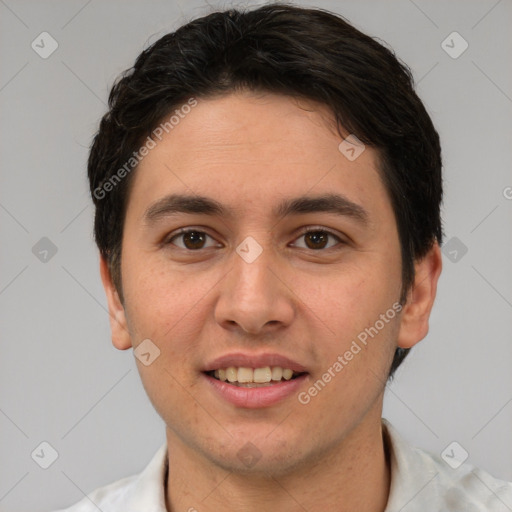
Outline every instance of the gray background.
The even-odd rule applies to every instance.
[[[203,1],[59,1],[0,0],[0,94],[1,114],[0,153],[1,163],[0,218],[2,229],[0,291],[1,342],[0,373],[0,511],[43,511],[74,503],[96,487],[141,470],[164,439],[164,425],[153,410],[141,386],[131,351],[119,352],[111,346],[105,299],[98,273],[98,259],[91,235],[93,210],[87,192],[85,165],[90,140],[105,109],[107,92],[118,73],[130,66],[143,48],[188,19],[210,12]],[[446,240],[458,238],[443,248],[445,264],[429,335],[411,354],[386,394],[385,415],[413,443],[440,454],[454,439],[469,452],[469,461],[504,479],[512,480],[512,266],[512,208],[511,141],[512,129],[511,0],[447,1],[317,1],[308,4],[339,12],[364,31],[385,40],[412,69],[421,95],[441,134],[444,151],[446,199],[444,209]],[[60,46],[44,60],[30,46],[43,30],[49,32]],[[440,43],[455,30],[470,44],[456,60],[447,54]],[[45,458],[30,455],[45,440],[58,452],[58,459],[46,470],[37,465]],[[58,249],[53,256],[44,242],[32,249],[44,236]],[[211,2],[214,8],[241,4]],[[461,41],[448,42],[457,51]]]

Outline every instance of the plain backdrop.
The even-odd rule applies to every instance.
[[[0,5],[0,160],[1,164],[0,219],[2,231],[0,289],[1,350],[0,361],[0,511],[39,512],[70,505],[95,488],[141,470],[164,440],[164,425],[151,406],[140,383],[132,351],[119,352],[111,346],[106,303],[98,272],[98,259],[92,237],[92,208],[85,175],[88,148],[105,108],[108,91],[119,72],[131,66],[142,49],[186,21],[217,8],[256,5],[251,3],[162,0],[47,0],[43,1],[1,0]],[[341,14],[359,28],[389,44],[412,69],[419,91],[442,137],[446,194],[443,212],[445,225],[444,268],[428,337],[413,350],[387,391],[384,414],[410,442],[438,454],[455,440],[469,453],[468,461],[503,479],[512,480],[512,199],[512,71],[511,0],[429,1],[422,0],[366,1],[317,1],[296,4],[322,7]],[[46,457],[59,456],[50,467],[42,469],[41,449]]]

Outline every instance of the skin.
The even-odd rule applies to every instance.
[[[378,153],[368,146],[356,160],[350,161],[337,149],[342,139],[333,126],[332,117],[325,106],[277,95],[240,92],[218,98],[198,100],[198,105],[143,159],[136,172],[128,204],[123,237],[122,262],[123,304],[113,284],[105,261],[101,261],[101,273],[109,303],[113,343],[119,349],[130,349],[149,337],[162,353],[149,367],[137,362],[143,385],[165,423],[170,467],[166,493],[168,511],[300,511],[350,510],[384,511],[391,477],[382,437],[381,418],[385,382],[396,347],[410,348],[425,337],[442,263],[437,243],[416,266],[416,277],[403,309],[307,404],[299,403],[296,393],[274,406],[252,409],[236,407],[215,394],[200,371],[208,361],[230,352],[278,352],[304,365],[309,374],[300,391],[307,391],[350,346],[353,340],[399,300],[401,288],[400,247],[394,215],[378,170]],[[329,211],[274,217],[271,210],[284,198],[338,192],[367,211],[367,224]],[[235,212],[232,217],[181,213],[148,224],[143,215],[152,204],[170,193],[197,194],[215,199]],[[191,227],[208,235],[201,250],[187,249],[185,237],[169,238],[180,229]],[[234,250],[249,235],[263,248],[260,257],[248,264]],[[308,225],[333,232],[325,248],[301,232]],[[262,457],[249,469],[236,454],[250,441]]]

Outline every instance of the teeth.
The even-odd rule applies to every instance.
[[[252,382],[253,382],[253,370],[250,368],[242,367],[238,367],[237,381],[241,383]]]
[[[236,382],[238,379],[238,372],[236,368],[234,367],[230,367],[226,369],[226,377],[229,382]]]
[[[272,372],[271,368],[267,366],[268,367],[254,369],[253,374],[253,381],[257,383],[267,383],[271,381],[272,379]]]
[[[279,381],[282,379],[283,373],[283,369],[280,367],[273,367],[271,377],[273,381]]]
[[[290,369],[277,366],[273,367],[266,366],[268,367],[257,368],[255,369],[247,367],[230,367],[223,369],[218,369],[214,371],[214,376],[221,381],[227,381],[231,383],[269,383],[273,381],[289,380],[294,376],[294,371]]]
[[[286,380],[290,380],[292,378],[293,372],[292,370],[288,369],[283,369],[283,378]]]

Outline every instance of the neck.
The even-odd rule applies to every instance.
[[[285,512],[333,510],[334,503],[338,512],[361,510],[369,512],[384,512],[388,498],[390,482],[390,470],[383,439],[380,420],[369,424],[359,424],[344,438],[340,446],[333,446],[324,454],[284,475],[258,474],[239,474],[222,469],[182,443],[171,431],[167,431],[168,451],[171,456],[166,491],[167,508],[169,512],[186,511],[214,512],[219,510],[253,512],[264,510],[279,510]]]

